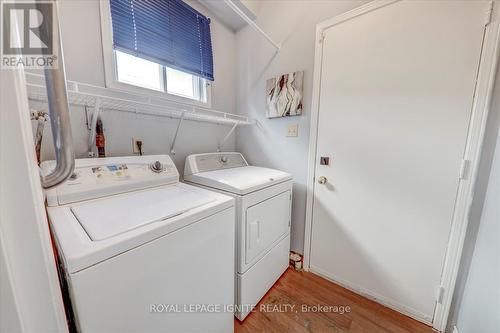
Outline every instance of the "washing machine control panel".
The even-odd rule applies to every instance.
[[[75,170],[71,176],[67,181],[55,188],[47,191],[47,198],[49,206],[60,205],[138,190],[145,188],[175,183],[179,181],[179,174],[171,158],[167,155],[153,155],[149,156],[140,156],[82,159],[75,160]],[[41,166],[44,173],[50,172],[55,165],[54,161],[43,162]]]
[[[213,153],[199,154],[189,155],[186,160],[185,170],[184,174],[188,175],[200,172],[211,171],[231,168],[248,166],[247,162],[241,154],[236,152],[220,152],[218,153]]]

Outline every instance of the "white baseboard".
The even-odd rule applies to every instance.
[[[393,300],[377,294],[348,282],[337,277],[316,267],[311,266],[309,271],[324,278],[349,290],[364,297],[374,301],[382,305],[387,307],[423,323],[432,326],[432,317],[414,309]]]

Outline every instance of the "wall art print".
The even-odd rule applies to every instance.
[[[302,102],[303,92],[303,79],[304,71],[297,71],[295,72],[281,75],[267,80],[266,87],[267,98],[266,103],[266,114],[267,118],[273,118],[302,115],[303,106]]]

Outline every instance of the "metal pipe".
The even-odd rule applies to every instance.
[[[71,176],[74,170],[75,160],[74,156],[72,135],[69,114],[69,107],[66,86],[65,74],[62,45],[59,23],[56,9],[53,16],[54,31],[53,40],[53,44],[58,50],[56,61],[57,65],[51,68],[47,67],[44,70],[50,118],[56,158],[56,164],[55,168],[50,174],[41,176],[41,183],[43,188],[50,188],[58,185],[63,182]],[[40,27],[40,35],[49,38],[53,31],[49,31],[50,24],[42,24]],[[50,56],[46,49],[44,49],[44,55]],[[56,6],[55,1],[52,5]]]
[[[264,31],[250,18],[231,0],[224,0],[225,3],[235,12],[245,21],[255,30],[265,37],[276,49],[278,51],[280,50],[281,46],[281,45],[277,43]]]

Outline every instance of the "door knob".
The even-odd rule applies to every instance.
[[[321,184],[326,184],[327,182],[327,178],[323,176],[320,176],[318,179],[318,183]]]

